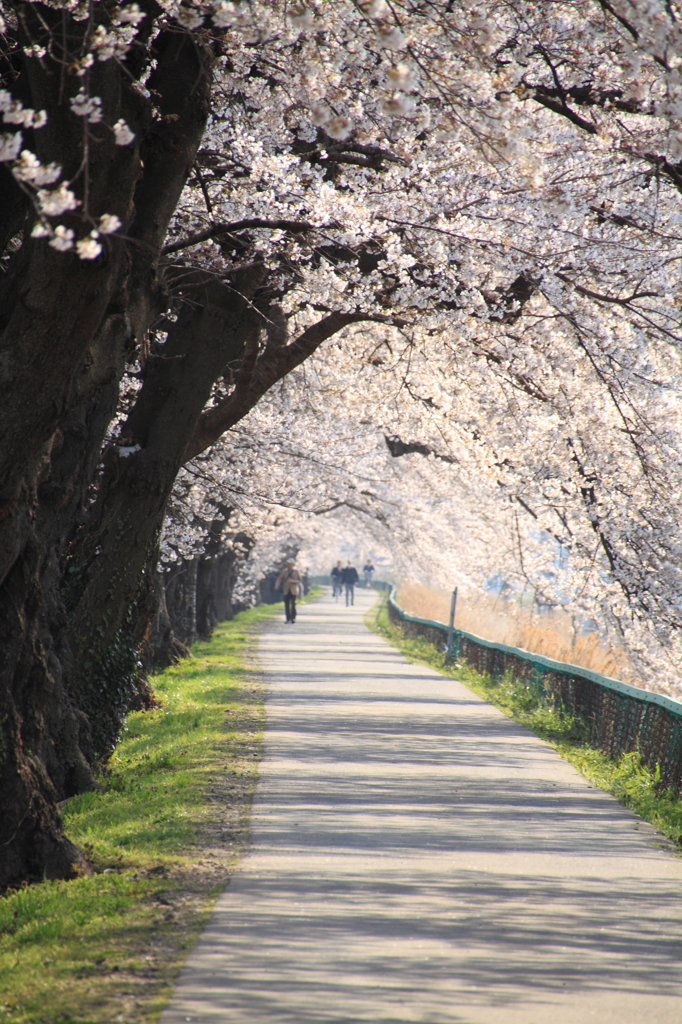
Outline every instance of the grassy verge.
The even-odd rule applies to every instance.
[[[465,665],[445,666],[445,654],[423,638],[410,639],[389,619],[385,600],[367,614],[367,625],[383,636],[409,659],[427,664],[446,675],[456,678],[485,700],[547,741],[592,783],[615,796],[620,802],[648,821],[677,846],[682,848],[682,799],[672,791],[661,789],[657,775],[645,766],[637,753],[625,754],[615,761],[587,745],[583,726],[573,718],[543,703],[535,687],[520,681],[514,681],[508,675],[496,680]]]
[[[68,883],[49,882],[24,888],[0,900],[0,1023],[5,1024],[152,1024],[158,1017],[180,965],[204,925],[212,902],[227,882],[247,840],[250,803],[256,781],[264,717],[262,688],[252,661],[259,624],[279,611],[277,605],[247,611],[219,628],[210,642],[195,644],[192,657],[152,680],[162,706],[156,711],[130,714],[124,737],[102,777],[101,790],[72,799],[64,812],[69,837],[88,852],[97,874]]]

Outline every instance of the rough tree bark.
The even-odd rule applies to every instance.
[[[211,54],[179,26],[156,38],[147,96],[130,86],[129,69],[115,61],[96,62],[91,71],[90,90],[102,98],[105,121],[89,126],[90,154],[84,166],[84,123],[71,112],[69,102],[81,84],[57,59],[25,61],[16,87],[34,108],[48,110],[48,127],[37,133],[34,148],[43,163],[60,162],[67,180],[88,181],[87,212],[93,219],[105,213],[120,217],[125,235],[109,237],[104,254],[87,262],[30,237],[33,218],[8,177],[0,178],[0,193],[8,197],[7,211],[0,219],[6,242],[21,226],[23,233],[0,286],[0,642],[4,657],[0,673],[0,888],[29,876],[68,877],[89,867],[63,834],[57,802],[92,785],[92,761],[112,750],[122,719],[138,693],[138,657],[154,608],[153,591],[158,539],[169,494],[180,466],[240,420],[269,388],[345,325],[387,317],[332,313],[282,348],[258,347],[263,318],[252,300],[262,282],[256,268],[230,279],[230,287],[195,273],[180,284],[172,266],[159,273],[159,258],[170,221],[197,154],[208,116]],[[169,304],[171,290],[182,297],[187,298],[165,341],[147,359],[142,387],[117,444],[110,444],[99,461],[125,363]],[[35,4],[18,4],[26,26],[38,15],[76,54],[92,25],[71,20],[66,12]],[[242,364],[231,396],[208,412],[203,411],[214,382],[235,362]],[[134,145],[116,147],[110,127],[122,117],[137,135]],[[78,214],[67,214],[62,221],[83,233]],[[141,3],[151,25],[155,4]],[[142,59],[134,47],[126,61]]]
[[[121,432],[126,448],[138,449],[124,458],[121,446],[112,445],[106,450],[97,499],[92,505],[70,554],[71,581],[67,597],[70,614],[70,646],[74,655],[73,685],[80,706],[90,718],[95,753],[101,757],[111,750],[136,687],[139,652],[154,611],[153,583],[158,554],[158,542],[166,505],[189,442],[214,383],[229,361],[239,358],[248,338],[260,330],[260,319],[248,300],[260,280],[260,273],[247,272],[231,289],[211,279],[194,276],[185,282],[193,300],[182,304],[165,343],[152,350],[146,364],[142,388]]]
[[[33,218],[4,176],[1,189],[13,202],[2,223],[5,243],[23,228],[23,240],[0,284],[0,646],[4,652],[0,669],[0,888],[28,877],[67,877],[89,870],[87,862],[63,834],[57,802],[92,785],[90,727],[71,689],[72,654],[60,586],[66,540],[96,470],[102,438],[112,414],[127,349],[156,313],[161,292],[155,265],[176,201],[185,183],[204,130],[208,108],[208,60],[188,37],[177,31],[158,40],[156,82],[160,105],[178,119],[151,124],[151,104],[128,85],[129,75],[115,61],[95,65],[90,86],[102,97],[108,124],[122,117],[142,140],[149,169],[141,180],[143,145],[116,146],[110,128],[93,124],[88,169],[88,212],[95,218],[104,213],[117,215],[138,243],[111,237],[102,256],[90,263],[29,238]],[[67,178],[75,177],[82,158],[82,126],[69,110],[68,99],[79,88],[79,79],[63,80],[58,61],[26,61],[17,88],[33,107],[49,110],[48,126],[36,135],[34,149],[44,161],[61,163]],[[39,4],[23,4],[19,24],[31,31],[33,18],[41,17],[75,53],[88,26]],[[165,171],[165,190],[160,181],[159,167]]]
[[[153,582],[155,602],[154,614],[151,619],[148,634],[140,655],[142,669],[145,674],[168,667],[189,656],[190,652],[174,632],[167,601],[168,574],[157,569]]]

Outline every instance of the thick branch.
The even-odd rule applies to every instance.
[[[558,114],[564,117],[583,130],[591,134],[597,134],[598,128],[593,123],[586,120],[574,111],[566,104],[556,100],[544,94],[535,88],[532,92],[532,98],[537,102],[553,112]]]
[[[561,108],[559,112],[564,113],[567,108],[567,99],[571,100],[579,106],[590,107],[597,107],[603,109],[612,108],[628,113],[634,113],[645,114],[653,110],[635,98],[623,99],[624,90],[617,89],[598,88],[591,84],[552,87],[540,84],[532,85],[528,83],[528,87],[531,91],[534,99],[539,102],[552,101],[560,103]],[[549,109],[555,109],[546,103]]]
[[[224,224],[214,224],[202,231],[186,237],[164,247],[162,254],[166,255],[177,252],[212,238],[220,237],[222,235],[255,228],[266,228],[287,231],[294,234],[313,230],[317,227],[307,222],[278,219],[249,218],[236,222]]]
[[[405,322],[394,318],[360,312],[348,313],[334,312],[309,327],[296,339],[288,345],[262,354],[248,380],[238,381],[234,391],[220,404],[202,414],[193,437],[185,452],[184,463],[204,451],[247,414],[270,388],[313,354],[322,343],[342,329],[355,323],[372,322],[405,326]]]

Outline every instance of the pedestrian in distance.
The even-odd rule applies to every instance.
[[[349,560],[346,567],[342,571],[342,580],[345,590],[346,606],[354,605],[354,588],[359,579],[357,571]]]
[[[295,564],[293,560],[288,560],[285,569],[283,569],[278,578],[275,585],[275,590],[282,589],[284,598],[286,622],[293,624],[296,619],[296,599],[302,592],[302,578],[300,572],[295,568]]]
[[[342,574],[343,570],[341,561],[339,560],[336,565],[332,568],[331,572],[332,596],[336,599],[342,594]]]
[[[368,560],[363,569],[365,584],[365,588],[371,588],[372,584],[373,577],[375,569],[373,565],[369,559]]]

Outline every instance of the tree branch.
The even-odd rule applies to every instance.
[[[597,107],[601,109],[611,108],[628,113],[646,114],[653,112],[651,106],[647,107],[641,101],[634,99],[622,99],[624,89],[616,89],[598,88],[591,84],[569,86],[564,88],[561,84],[554,88],[546,85],[525,83],[535,100],[544,104],[550,109],[555,109],[544,101],[554,101],[561,104],[558,112],[565,114],[568,109],[567,104],[567,99],[571,100],[579,106],[590,107]]]
[[[407,454],[411,454],[415,453],[427,457],[431,455],[436,459],[451,464],[459,464],[459,460],[453,456],[446,454],[442,454],[422,442],[406,442],[401,439],[399,435],[384,435],[386,444],[392,457],[396,458]]]
[[[643,154],[645,160],[655,166],[657,170],[669,178],[674,184],[678,190],[682,192],[682,176],[679,165],[676,166],[670,163],[665,157],[649,153]]]
[[[625,28],[630,34],[635,42],[638,42],[640,37],[638,30],[620,13],[615,9],[613,5],[605,0],[598,0],[599,4],[603,10],[607,12]],[[653,58],[660,66],[669,69],[665,59],[654,54]]]
[[[165,246],[162,251],[163,255],[171,254],[200,243],[209,239],[251,228],[267,228],[275,230],[283,230],[295,234],[315,230],[319,227],[306,222],[281,219],[249,218],[232,223],[214,224],[202,231]]]
[[[323,515],[328,514],[341,507],[345,507],[351,510],[374,519],[383,524],[387,523],[386,517],[380,511],[374,510],[370,510],[347,500],[339,500],[334,502],[329,506],[324,508],[311,510],[313,515]]]
[[[405,327],[407,322],[396,318],[361,312],[347,313],[334,312],[309,327],[296,339],[288,345],[262,353],[255,366],[254,370],[237,383],[233,392],[217,406],[204,412],[200,418],[194,435],[185,452],[184,462],[188,461],[205,450],[247,414],[270,388],[308,358],[326,340],[347,326],[362,322],[372,322]]]
[[[569,284],[572,287],[580,294],[598,301],[622,306],[626,308],[630,308],[630,303],[637,299],[648,297],[657,297],[658,293],[650,291],[635,292],[631,295],[623,299],[597,292],[580,285],[573,281],[566,275],[561,272],[557,271],[556,276],[565,283]]]
[[[629,32],[635,42],[639,40],[639,34],[636,28],[606,0],[598,0],[599,4],[602,8],[602,9],[610,14]]]
[[[550,97],[544,94],[537,89],[530,89],[531,95],[534,100],[548,109],[564,117],[583,130],[591,134],[597,134],[598,129],[595,125],[581,117],[565,104]]]

